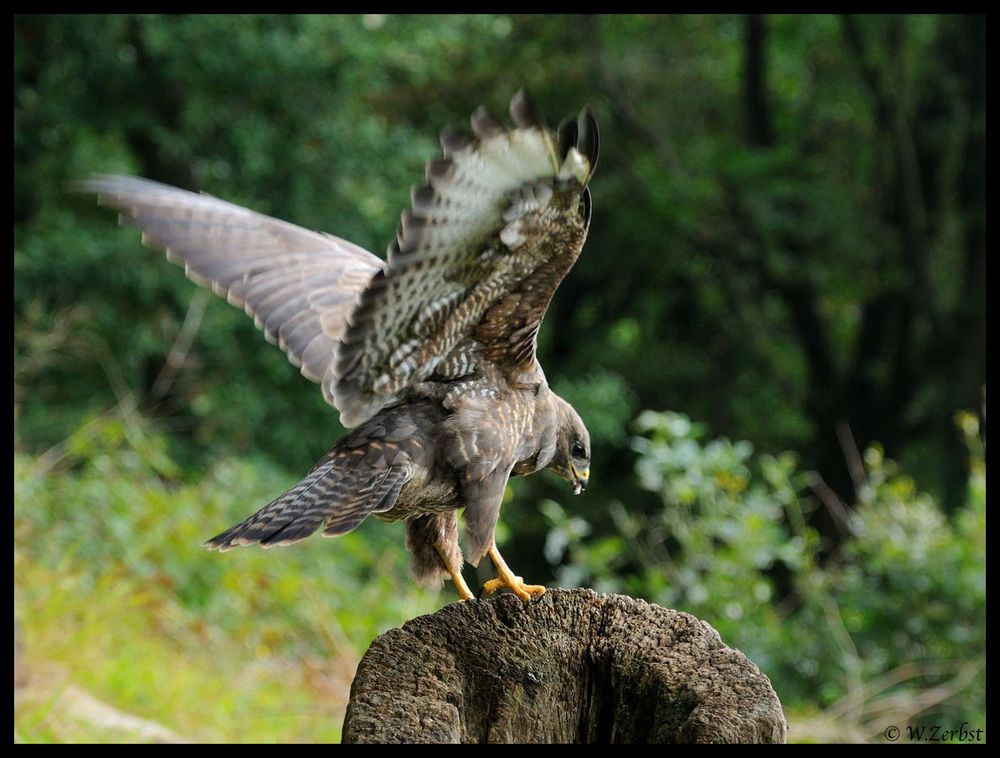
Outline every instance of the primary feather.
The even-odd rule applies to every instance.
[[[144,243],[163,249],[169,259],[184,266],[186,275],[247,312],[270,341],[276,342],[307,379],[319,382],[331,371],[336,347],[348,324],[348,318],[365,288],[384,265],[380,259],[349,241],[327,234],[310,231],[204,194],[197,194],[142,178],[101,175],[78,182],[78,189],[98,194],[100,203],[121,210],[123,221],[142,229]]]

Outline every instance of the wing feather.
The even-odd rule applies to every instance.
[[[123,221],[142,229],[144,243],[165,250],[169,259],[184,266],[188,277],[248,312],[271,343],[275,341],[308,379],[319,382],[333,370],[335,351],[348,323],[348,317],[369,281],[384,265],[380,259],[356,245],[332,235],[314,232],[206,195],[200,195],[141,178],[103,175],[78,182],[78,189],[98,194],[101,203],[121,211]]]
[[[470,337],[479,343],[484,358],[513,375],[533,362],[535,335],[554,290],[577,257],[585,239],[589,216],[586,186],[597,160],[597,124],[588,108],[573,123],[571,133],[556,135],[546,127],[540,113],[523,91],[514,96],[510,110],[517,127],[511,130],[481,107],[471,117],[472,134],[450,128],[441,135],[444,157],[428,161],[425,185],[412,190],[412,207],[403,213],[395,241],[389,246],[386,270],[371,280],[351,318],[338,354],[333,386],[325,385],[346,424],[354,425],[370,417],[415,383],[428,379],[444,361],[449,372],[470,364]],[[456,360],[445,360],[456,348],[462,353]]]
[[[590,216],[589,182],[598,158],[597,123],[587,108],[553,134],[523,89],[511,101],[512,130],[482,107],[471,116],[472,132],[446,129],[441,138],[443,157],[428,161],[425,184],[412,190],[412,207],[404,212],[385,263],[356,245],[331,235],[313,232],[206,195],[199,195],[136,177],[96,176],[79,183],[78,189],[99,194],[100,203],[119,209],[123,220],[142,229],[144,243],[166,250],[167,258],[184,266],[187,276],[245,310],[307,378],[321,383],[324,399],[339,410],[345,427],[358,426],[415,384],[435,377],[448,379],[485,369],[484,361],[514,377],[534,363],[536,332],[555,290],[583,248]]]

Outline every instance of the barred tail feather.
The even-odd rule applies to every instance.
[[[369,514],[390,510],[395,504],[403,485],[409,477],[409,467],[399,466],[378,470],[343,469],[343,456],[335,455],[325,459],[312,470],[307,477],[248,518],[206,542],[207,547],[223,552],[238,546],[260,543],[264,548],[298,542],[324,527],[324,536],[340,535],[355,529]]]

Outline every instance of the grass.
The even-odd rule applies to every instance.
[[[338,742],[356,664],[376,635],[457,599],[451,587],[430,591],[410,583],[401,525],[371,521],[335,541],[314,537],[289,548],[266,551],[253,547],[220,554],[203,549],[201,542],[244,517],[295,481],[269,461],[219,457],[190,481],[172,460],[164,437],[146,422],[123,411],[95,417],[62,444],[40,456],[15,451],[15,617],[23,648],[15,657],[15,742]],[[826,707],[786,708],[792,742],[883,742],[886,725],[908,725],[927,712],[941,713],[943,726],[985,726],[985,715],[972,717],[984,684],[978,637],[985,548],[985,465],[977,451],[970,473],[970,507],[946,524],[931,503],[911,496],[900,477],[886,479],[885,507],[870,509],[867,532],[838,587],[843,607],[856,614],[883,610],[888,619],[852,632],[859,641],[879,641],[878,628],[900,631],[893,617],[926,624],[923,660],[909,660],[857,683]],[[844,665],[828,665],[825,675],[830,682],[859,667],[861,650],[852,643],[844,645]],[[905,591],[875,593],[869,586],[881,576],[901,583]],[[958,587],[966,604],[933,605]],[[838,625],[858,623],[831,611]],[[773,682],[788,700],[788,682]]]
[[[224,459],[213,462],[198,482],[183,483],[172,468],[162,439],[140,424],[104,418],[72,437],[56,457],[15,453],[15,606],[23,648],[19,661],[28,679],[15,697],[15,742],[113,742],[187,740],[203,742],[338,742],[355,666],[374,636],[456,599],[448,588],[438,591],[417,588],[409,581],[401,527],[374,522],[336,541],[314,538],[291,548],[267,551],[252,547],[223,554],[206,551],[200,543],[266,502],[293,482],[273,466],[259,461]]]

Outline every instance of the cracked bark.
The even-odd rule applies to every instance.
[[[589,590],[550,590],[541,599],[525,604],[510,595],[449,605],[433,615],[417,618],[376,638],[361,662],[352,687],[343,733],[344,743],[782,743],[788,727],[770,681],[743,654],[724,645],[716,631],[693,616],[623,596],[599,595]]]

